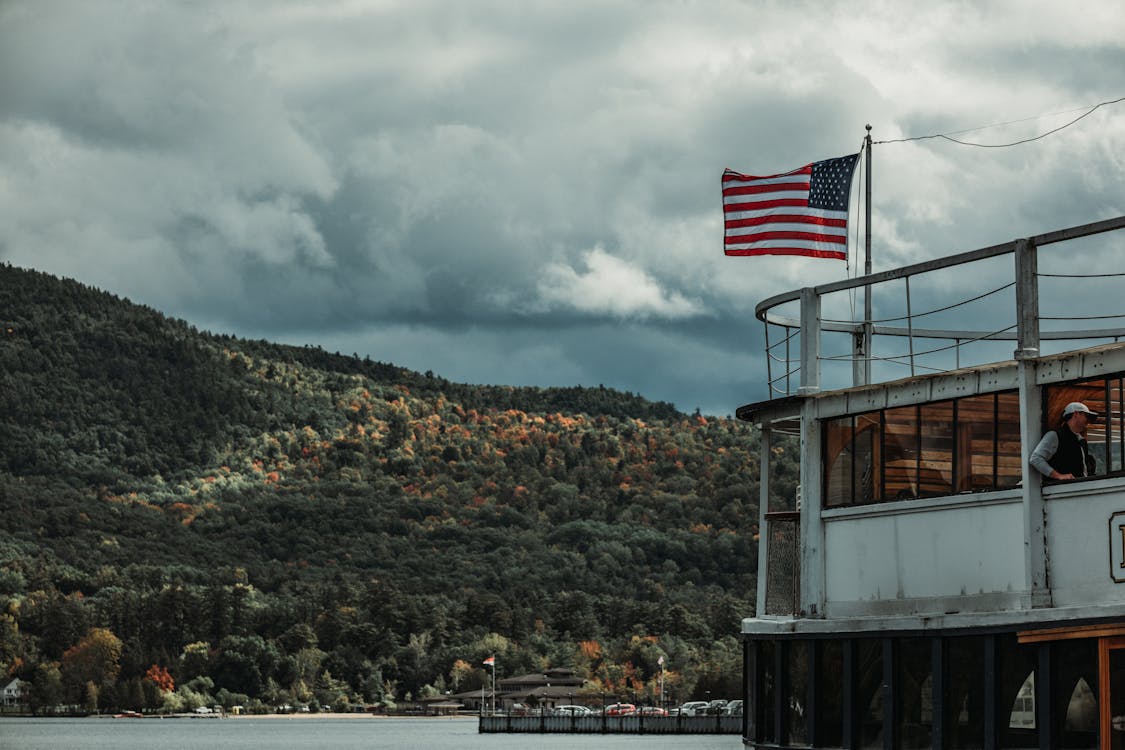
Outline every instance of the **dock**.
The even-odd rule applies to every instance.
[[[479,733],[541,733],[602,734],[648,734],[674,735],[741,734],[743,727],[743,718],[738,716],[607,716],[603,715],[581,716],[556,716],[546,715],[534,716],[482,715],[479,719]]]

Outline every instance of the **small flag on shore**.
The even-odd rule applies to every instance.
[[[722,178],[722,186],[725,226],[725,254],[733,256],[792,255],[847,260],[847,221],[852,178],[859,154],[846,156],[812,163],[787,173],[764,176],[746,175],[726,169]]]
[[[483,660],[483,664],[487,666],[495,666],[495,656],[491,656]]]

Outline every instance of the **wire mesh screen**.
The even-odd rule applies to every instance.
[[[799,610],[800,574],[799,542],[800,514],[795,512],[767,513],[769,541],[765,607],[767,615],[784,615],[797,614]]]

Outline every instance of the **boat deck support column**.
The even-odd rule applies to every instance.
[[[1030,465],[1030,456],[1042,436],[1040,426],[1043,420],[1040,390],[1036,382],[1036,371],[1040,345],[1037,266],[1037,250],[1035,244],[1026,238],[1017,241],[1014,255],[1015,261],[1018,348],[1013,355],[1017,361],[1021,418],[1021,459],[1025,480],[1023,486],[1025,559],[1025,586],[1030,595],[1030,608],[1052,607],[1052,599],[1048,582],[1045,517],[1041,480],[1038,474]]]

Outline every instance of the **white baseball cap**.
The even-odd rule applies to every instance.
[[[1063,414],[1064,419],[1072,414],[1078,412],[1085,413],[1096,419],[1097,413],[1092,411],[1084,404],[1080,402],[1071,402],[1064,407]]]

